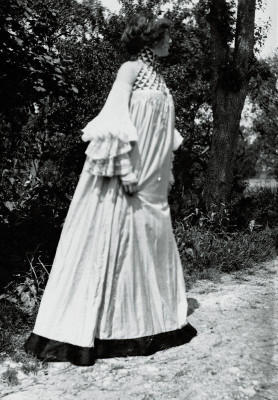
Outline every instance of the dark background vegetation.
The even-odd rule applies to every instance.
[[[118,68],[128,57],[121,45],[120,38],[129,14],[146,10],[144,3],[139,1],[137,6],[123,0],[120,15],[111,14],[96,1],[88,0],[78,3],[74,0],[14,0],[1,4],[0,17],[0,129],[1,135],[0,148],[1,156],[0,219],[1,307],[6,310],[16,307],[14,317],[28,321],[32,320],[50,270],[61,230],[85,157],[84,153],[86,146],[81,140],[81,128],[100,111],[113,82]],[[265,61],[256,57],[266,34],[266,27],[257,27],[254,59],[248,90],[252,119],[252,124],[241,126],[235,161],[231,194],[221,213],[207,211],[203,195],[213,133],[210,36],[208,21],[208,1],[201,0],[197,5],[185,0],[166,15],[173,21],[172,37],[173,42],[170,54],[159,66],[173,95],[176,106],[176,125],[185,140],[175,157],[174,167],[175,183],[169,197],[175,234],[186,274],[194,279],[216,276],[219,271],[235,271],[275,256],[277,247],[278,189],[263,188],[255,190],[246,189],[246,179],[256,175],[263,166],[272,177],[278,177],[277,130],[277,53]],[[158,15],[162,1],[147,1],[147,9]],[[235,23],[234,9],[231,4],[229,19],[232,28]],[[6,317],[0,324],[6,328],[12,324]]]

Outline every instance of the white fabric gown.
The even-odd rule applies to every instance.
[[[171,162],[174,138],[174,109],[172,97],[168,90],[164,91],[146,89],[134,91],[131,96],[129,110],[130,119],[137,132],[137,140],[129,154],[131,162],[138,177],[138,192],[132,196],[125,194],[118,176],[107,177],[95,176],[90,173],[90,158],[86,161],[65,221],[51,272],[41,303],[33,334],[40,337],[84,348],[93,348],[96,340],[134,339],[148,337],[166,332],[178,330],[187,325],[187,299],[182,267],[172,229],[169,206],[167,200],[168,185],[171,171]],[[180,138],[176,136],[176,148],[180,143]],[[106,125],[104,120],[99,122]]]

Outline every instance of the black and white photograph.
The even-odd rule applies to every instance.
[[[0,197],[0,400],[278,400],[278,0],[0,0],[0,152],[1,174]]]

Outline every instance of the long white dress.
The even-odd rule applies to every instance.
[[[151,71],[150,78],[138,80],[131,93],[126,84],[116,82],[102,113],[84,129],[84,138],[90,140],[85,164],[65,221],[50,276],[41,303],[34,330],[25,345],[26,350],[36,354],[39,358],[51,361],[69,361],[78,365],[92,365],[97,358],[134,355],[147,355],[166,348],[186,343],[196,335],[196,331],[187,321],[187,299],[182,267],[172,229],[167,193],[171,169],[172,149],[180,144],[180,138],[174,127],[174,105],[169,91],[153,69],[151,55],[142,54],[139,71],[146,78],[146,72]],[[131,165],[138,178],[138,192],[130,197],[124,191],[119,176],[114,173],[121,166],[128,173]],[[153,85],[149,84],[155,73],[157,78]],[[124,96],[130,96],[130,102],[124,100]]]

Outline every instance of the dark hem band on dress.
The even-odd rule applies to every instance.
[[[70,362],[75,365],[82,366],[89,366],[95,364],[96,359],[119,357],[138,356],[147,356],[166,349],[182,345],[191,341],[191,339],[197,335],[197,330],[188,323],[183,328],[172,331],[166,332],[144,337],[131,339],[113,339],[107,340],[95,338],[95,347],[82,347],[49,339],[32,333],[24,345],[26,351],[36,356],[42,361],[55,362]]]

